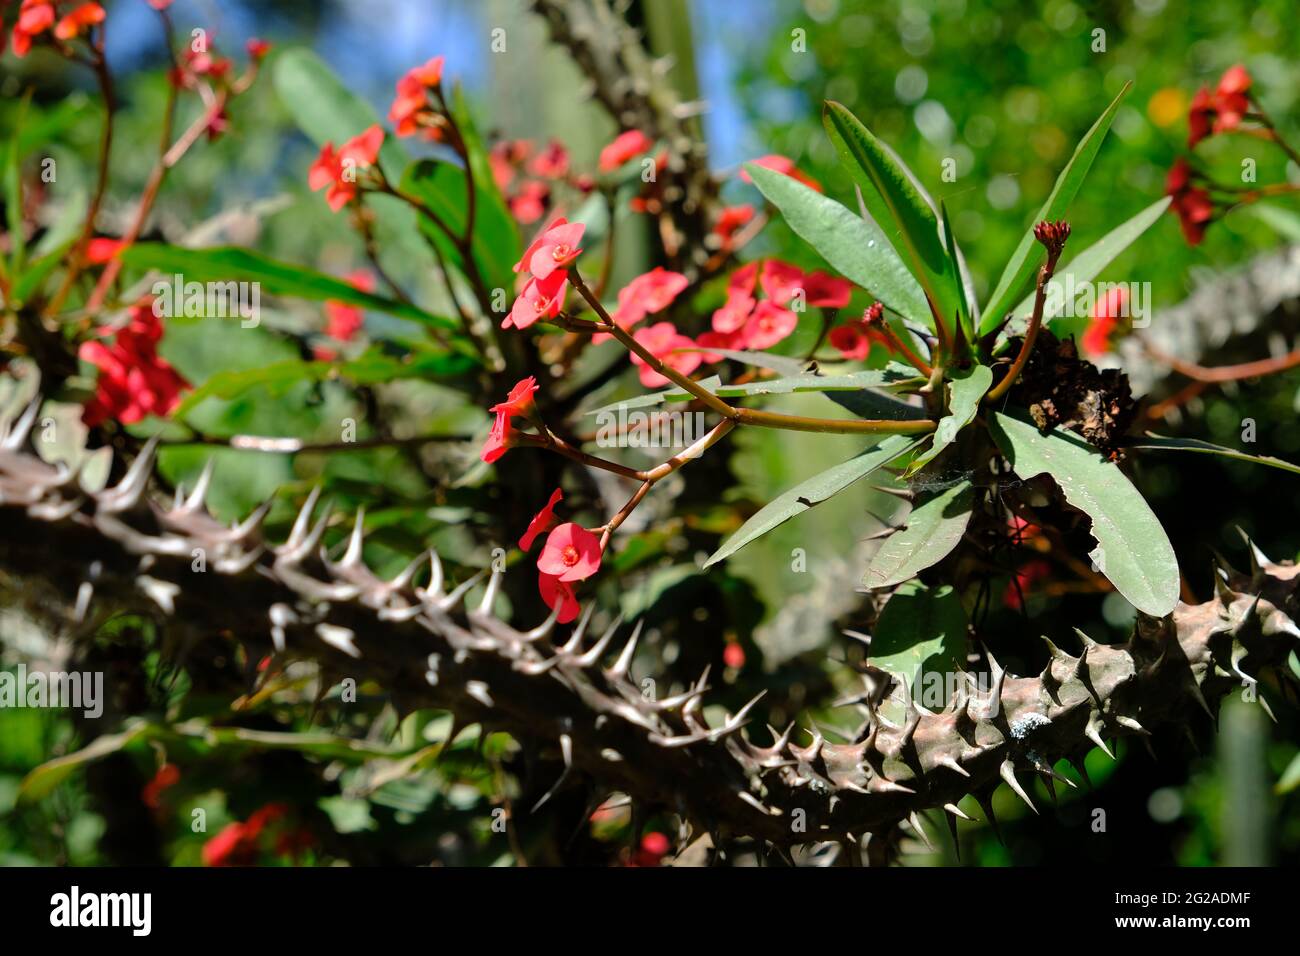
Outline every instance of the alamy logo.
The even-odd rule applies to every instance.
[[[152,308],[155,316],[161,318],[181,316],[190,317],[240,318],[243,329],[257,327],[260,323],[260,283],[231,281],[202,283],[195,281],[185,282],[182,274],[173,275],[170,282],[161,280],[154,283],[151,291],[154,297]]]
[[[1140,329],[1150,325],[1151,282],[1105,282],[1077,281],[1072,273],[1068,273],[1062,278],[1049,281],[1044,305],[1046,316],[1070,318],[1091,317],[1098,303],[1109,304],[1115,313],[1113,317],[1131,319],[1131,327]]]
[[[135,937],[148,936],[151,931],[151,893],[81,893],[78,886],[73,885],[68,893],[56,893],[51,898],[50,925],[56,927],[130,927]]]
[[[707,431],[704,412],[689,413],[662,411],[648,412],[619,406],[617,410],[604,410],[596,414],[597,423],[596,444],[603,448],[620,447],[643,448],[676,448],[688,446],[703,438]]]
[[[28,671],[25,664],[20,663],[15,672],[0,671],[0,708],[58,708],[81,709],[87,719],[98,719],[103,713],[103,672]]]

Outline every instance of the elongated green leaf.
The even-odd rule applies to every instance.
[[[85,747],[75,752],[54,758],[34,768],[23,779],[19,787],[18,799],[25,804],[37,802],[46,798],[62,782],[77,770],[89,763],[120,751],[137,740],[147,739],[154,731],[154,725],[141,721],[120,732],[101,736]]]
[[[1059,175],[1049,196],[1034,218],[1018,246],[1008,262],[982,315],[979,331],[982,336],[998,326],[1012,306],[1024,293],[1038,264],[1037,257],[1030,255],[1036,244],[1033,234],[1033,226],[1040,221],[1063,219],[1092,164],[1122,100],[1132,86],[1129,81],[1081,140],[1071,158]]]
[[[1275,786],[1275,793],[1280,795],[1288,793],[1300,786],[1300,754],[1296,754],[1290,762]]]
[[[335,301],[383,312],[408,320],[444,329],[455,330],[460,326],[450,319],[429,313],[413,305],[362,291],[346,281],[299,266],[277,261],[250,250],[234,247],[214,247],[190,249],[159,243],[138,243],[120,253],[125,264],[144,269],[154,269],[163,273],[165,282],[171,283],[173,275],[180,274],[185,282],[232,281],[260,283],[260,293],[302,298],[317,301]]]
[[[705,351],[752,366],[772,371],[785,376],[802,374],[807,364],[796,359],[764,352],[741,350],[715,349],[680,349],[677,351]]]
[[[1127,447],[1146,450],[1181,451],[1215,455],[1245,462],[1262,465],[1300,474],[1300,466],[1275,457],[1250,454],[1239,450],[1196,439],[1164,437],[1149,433],[1147,437],[1134,442]]]
[[[1049,286],[1049,293],[1052,286],[1062,289],[1076,288],[1092,280],[1121,253],[1147,230],[1167,209],[1172,198],[1164,197],[1146,208],[1110,232],[1057,270]],[[1022,319],[1027,318],[1032,312],[1035,293],[1029,292],[1014,310],[1015,319],[1008,324],[1007,335],[1017,335],[1023,328]],[[1048,321],[1058,315],[1065,300],[1062,294],[1049,294],[1045,300],[1043,320]]]
[[[992,383],[992,370],[987,366],[978,365],[965,374],[956,377],[948,383],[949,399],[947,415],[939,421],[931,440],[931,446],[917,456],[907,473],[908,477],[916,473],[948,447],[956,438],[959,432],[973,421],[978,411],[980,403]]]
[[[1147,503],[1115,463],[1107,461],[1097,450],[1072,433],[1057,431],[1042,436],[1032,424],[1002,413],[994,413],[989,429],[1018,476],[1025,480],[1040,474],[1050,474],[1070,504],[1087,514],[1092,520],[1091,532],[1098,545],[1090,554],[1096,566],[1136,608],[1158,618],[1171,612],[1178,601],[1180,576],[1176,556],[1165,532]]]
[[[1247,207],[1243,210],[1271,227],[1282,237],[1292,242],[1300,242],[1300,216],[1291,210],[1268,204],[1256,204]]]
[[[186,395],[173,414],[179,418],[208,398],[233,399],[254,388],[264,388],[273,396],[283,394],[284,390],[304,381],[321,381],[337,378],[361,385],[415,378],[432,380],[462,373],[474,366],[472,360],[460,355],[437,353],[400,357],[383,354],[377,349],[373,349],[354,359],[340,362],[288,360],[248,369],[223,371],[211,376],[201,385]]]
[[[877,224],[859,217],[846,207],[790,177],[750,163],[746,168],[760,192],[779,209],[792,230],[819,253],[833,268],[864,289],[894,312],[918,324],[933,328],[933,320],[922,289]]]
[[[917,500],[904,528],[887,538],[868,564],[863,581],[864,586],[872,589],[889,587],[907,581],[945,558],[960,542],[971,519],[974,490],[970,482],[964,481],[934,494],[927,494]]]
[[[947,256],[951,265],[951,276],[954,288],[954,296],[958,303],[958,314],[952,318],[961,327],[966,343],[972,342],[975,337],[974,326],[970,303],[972,296],[968,295],[969,277],[966,273],[965,264],[956,243],[956,239],[947,212],[946,205],[940,202],[940,218]]]
[[[60,265],[68,251],[77,240],[73,239],[65,242],[52,251],[30,261],[14,286],[12,294],[15,304],[25,303],[42,285],[52,272]]]
[[[694,396],[677,386],[663,391],[634,397],[605,405],[586,413],[588,415],[597,415],[613,411],[651,407],[668,402],[690,401]],[[714,392],[721,385],[721,379],[715,375],[698,381],[699,386]]]
[[[911,581],[902,585],[892,594],[882,610],[870,642],[868,659],[871,664],[907,680],[909,687],[915,692],[927,673],[951,674],[964,661],[967,624],[966,614],[954,589],[949,584],[932,589],[917,581]]]
[[[900,435],[891,435],[872,448],[801,483],[783,493],[754,515],[708,559],[704,566],[706,568],[730,556],[749,543],[799,514],[837,494],[872,472],[905,454],[918,444],[916,440]]]
[[[955,263],[950,261],[939,232],[937,212],[917,186],[915,178],[898,157],[841,104],[828,100],[824,114],[824,124],[841,157],[842,164],[860,186],[865,204],[882,229],[888,222],[896,228],[895,247],[921,285],[925,295],[945,318],[958,314],[958,302],[954,292]]]

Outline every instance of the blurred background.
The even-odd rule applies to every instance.
[[[1060,0],[641,0],[626,9],[679,98],[694,108],[727,201],[757,203],[757,193],[732,174],[740,162],[770,153],[786,154],[842,201],[853,194],[821,129],[820,102],[839,99],[895,149],[948,209],[982,299],[1081,136],[1126,81],[1135,84],[1069,218],[1084,245],[1160,197],[1166,173],[1185,147],[1190,96],[1235,63],[1246,63],[1268,111],[1293,137],[1300,127],[1300,41],[1294,0],[1106,0],[1089,3]],[[1230,701],[1199,756],[1177,734],[1153,741],[1159,761],[1126,742],[1114,763],[1095,751],[1087,763],[1097,790],[1066,793],[1056,810],[1035,818],[1003,791],[997,795],[1006,843],[982,827],[963,828],[964,862],[985,865],[1056,863],[1282,864],[1300,859],[1294,710],[1282,708],[1275,728],[1256,706]],[[586,170],[618,129],[590,98],[587,81],[522,0],[177,0],[172,9],[181,32],[203,24],[222,51],[239,52],[250,37],[314,49],[352,89],[385,114],[398,76],[437,53],[447,55],[447,75],[462,83],[481,132],[493,139],[561,140]],[[677,543],[608,596],[662,628],[665,647],[690,635],[670,622],[692,608],[712,639],[742,644],[749,660],[729,695],[776,683],[786,695],[771,722],[809,713],[803,703],[826,696],[825,657],[845,654],[839,628],[852,625],[865,535],[879,527],[867,514],[889,515],[888,499],[840,497],[747,548],[710,580],[694,573],[692,543]],[[159,201],[155,230],[174,241],[221,212],[228,239],[341,276],[360,263],[359,243],[306,187],[306,169],[317,153],[270,82],[261,82],[232,109],[231,131],[174,170]],[[465,758],[393,784],[292,793],[323,837],[315,860],[406,861],[393,845],[401,841],[466,862],[502,862],[466,815],[494,793],[497,763],[476,761],[467,744]],[[1238,525],[1275,559],[1294,558],[1300,545],[1300,494],[1292,475],[1199,457],[1138,462],[1139,483],[1168,529],[1194,592],[1208,598],[1213,550],[1245,563]],[[85,777],[70,777],[37,805],[16,805],[23,775],[76,741],[79,728],[57,711],[0,711],[0,863],[107,863],[104,816],[88,798]],[[1173,216],[1164,217],[1102,277],[1151,283],[1157,310],[1183,301],[1198,285],[1300,236],[1295,200],[1271,214],[1243,208],[1213,226],[1202,246],[1188,247]],[[62,190],[85,193],[99,124],[88,75],[52,55],[0,59],[0,119],[12,122],[15,98],[29,85],[50,123]],[[1162,430],[1236,445],[1245,418],[1257,421],[1261,454],[1300,456],[1300,379],[1293,373],[1206,393]],[[121,82],[120,143],[154,144],[166,84],[157,16],[142,0],[108,2],[108,55]],[[747,432],[736,435],[725,504],[761,502],[857,450],[852,440]],[[1123,639],[1132,609],[1108,596],[1034,595],[1023,610],[996,606],[985,624],[1000,658],[1020,674],[1037,665],[1039,615],[1080,626],[1101,640]],[[210,432],[311,430],[346,401],[327,390],[299,406],[294,392],[227,403],[209,414]],[[279,345],[256,341],[235,359],[200,324],[170,329],[165,354],[194,382],[233,362],[254,365]],[[236,515],[278,486],[309,478],[283,457],[244,458],[227,470],[218,505]],[[236,799],[225,785],[241,754],[212,751],[190,785],[188,800],[241,819],[264,798],[250,780]],[[1222,137],[1197,152],[1208,166],[1229,171],[1257,156],[1261,183],[1300,177],[1300,170],[1248,139]],[[318,465],[342,488],[376,479],[418,498],[419,480],[399,461],[380,456]],[[107,217],[126,218],[153,162],[151,148],[117,148]],[[410,393],[427,426],[452,430],[480,427],[483,413],[432,386]],[[188,831],[186,803],[160,831],[152,860],[198,864],[206,836]],[[819,260],[775,220],[745,257],[774,253],[809,268]],[[648,239],[627,223],[613,287],[648,268]],[[1227,343],[1206,365],[1266,355],[1269,338],[1263,333]],[[0,663],[11,663],[26,638],[15,622],[0,616]],[[938,851],[909,858],[919,865],[957,862],[937,817],[931,827]],[[154,766],[147,750],[123,756],[115,771],[150,781]],[[433,281],[397,254],[394,272],[436,300]],[[409,533],[418,537],[457,512],[453,500],[437,515],[423,509]],[[176,476],[194,473],[199,453],[178,449],[162,464]],[[138,662],[156,691],[167,676],[151,654]],[[817,573],[790,573],[793,550],[803,548]],[[473,564],[479,546],[461,539],[464,563]],[[491,53],[493,30],[504,30],[504,51]],[[1106,832],[1093,830],[1096,808],[1106,810]],[[705,527],[716,513],[701,505],[695,517]]]

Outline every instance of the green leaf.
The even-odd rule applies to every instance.
[[[1180,580],[1176,556],[1165,532],[1148,504],[1119,468],[1076,435],[1058,430],[1042,436],[1032,424],[997,412],[989,423],[991,434],[1019,477],[1026,480],[1040,474],[1051,475],[1069,503],[1087,514],[1092,520],[1091,532],[1098,545],[1090,554],[1096,566],[1135,608],[1159,618],[1171,612],[1178,601]]]
[[[340,378],[361,385],[413,378],[434,379],[462,373],[471,367],[472,361],[464,356],[435,353],[398,358],[373,349],[353,360],[340,362],[287,360],[249,369],[222,371],[211,376],[200,386],[185,396],[172,415],[179,418],[208,398],[231,400],[254,388],[265,388],[271,396],[279,396],[296,383]]]
[[[1165,197],[1146,208],[1116,228],[1058,269],[1051,282],[1052,287],[1065,288],[1070,283],[1077,287],[1092,280],[1122,252],[1146,231],[1166,211],[1172,197]],[[1043,321],[1048,321],[1056,316],[1064,302],[1064,295],[1048,295],[1045,301]],[[1013,311],[1017,319],[1029,316],[1032,312],[1035,294],[1030,291]],[[1009,323],[1006,335],[1018,334]]]
[[[1126,447],[1147,450],[1183,451],[1217,455],[1240,461],[1263,465],[1295,473],[1300,475],[1300,466],[1275,457],[1250,454],[1239,450],[1196,439],[1163,437],[1147,432],[1147,437],[1133,442]]]
[[[1296,754],[1292,759],[1275,786],[1275,793],[1280,795],[1288,793],[1300,786],[1300,754]]]
[[[1037,266],[1037,258],[1030,255],[1036,243],[1032,227],[1039,222],[1064,218],[1098,152],[1121,101],[1133,85],[1129,81],[1081,140],[1071,158],[1059,175],[1051,193],[1032,221],[1023,238],[1008,262],[982,315],[979,332],[982,336],[996,328],[1028,286]]]
[[[52,251],[29,262],[27,266],[14,286],[12,293],[14,304],[26,303],[32,295],[40,289],[46,279],[62,262],[68,251],[75,244],[76,238],[65,242]]]
[[[971,301],[968,297],[964,261],[956,244],[955,236],[950,222],[945,203],[940,202],[940,217],[947,256],[952,265],[951,276],[954,288],[954,295],[958,304],[958,313],[954,318],[962,330],[966,343],[971,343],[975,340],[974,322],[971,313]]]
[[[754,540],[799,514],[841,492],[865,476],[912,450],[919,441],[900,435],[891,435],[875,446],[791,488],[767,504],[755,514],[710,557],[704,566],[706,568],[730,556]]]
[[[911,477],[948,447],[956,438],[958,434],[974,420],[982,400],[992,383],[992,370],[987,366],[977,365],[967,372],[959,375],[949,382],[947,386],[949,395],[948,414],[939,421],[931,440],[931,446],[916,457],[905,477]]]
[[[788,176],[748,163],[746,168],[759,191],[779,209],[792,230],[819,253],[834,269],[864,289],[894,312],[913,322],[933,328],[933,320],[922,289],[877,224],[860,217],[846,207]]]
[[[800,360],[764,352],[758,352],[743,350],[713,349],[688,349],[684,348],[677,351],[706,351],[741,363],[776,372],[781,375],[796,375],[803,374],[807,363],[801,362]]]
[[[950,584],[931,589],[916,580],[900,586],[890,597],[880,614],[869,646],[868,661],[875,666],[906,679],[914,693],[926,673],[952,674],[965,659],[967,619],[959,598]]]
[[[841,157],[842,163],[860,187],[865,204],[878,223],[893,223],[897,230],[896,248],[920,283],[926,297],[944,318],[958,314],[959,304],[954,292],[953,276],[956,266],[949,258],[939,233],[937,213],[918,187],[915,178],[891,149],[878,139],[841,103],[827,101],[823,122]]]
[[[903,529],[888,537],[869,563],[862,584],[872,589],[889,587],[909,580],[945,558],[960,542],[971,519],[975,490],[969,481],[963,481],[935,494],[928,494],[918,499]]]
[[[605,405],[586,413],[588,415],[598,415],[606,412],[656,406],[665,402],[676,402],[692,400],[695,396],[678,386],[663,391],[634,397]],[[715,375],[698,381],[699,385],[711,391],[721,387],[721,379]]]
[[[319,301],[335,301],[387,313],[397,317],[446,330],[456,330],[459,326],[451,319],[431,314],[416,306],[363,291],[343,280],[299,266],[271,259],[259,253],[236,247],[214,247],[190,249],[159,243],[138,243],[120,253],[125,264],[144,269],[154,269],[164,273],[164,280],[170,285],[174,274],[182,275],[185,282],[235,281],[260,283],[260,292]]]
[[[1246,207],[1246,211],[1275,230],[1280,236],[1292,242],[1300,242],[1300,215],[1291,210],[1268,204],[1257,204]]]
[[[84,765],[119,751],[138,739],[145,739],[152,734],[155,728],[151,724],[142,721],[125,730],[99,737],[79,751],[52,759],[31,770],[22,780],[19,790],[19,801],[28,804],[40,801],[48,797],[59,784]]]

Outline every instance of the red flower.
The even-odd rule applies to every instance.
[[[541,181],[529,180],[522,184],[518,192],[509,198],[509,207],[512,215],[520,224],[529,225],[543,217],[550,196],[550,187]]]
[[[351,341],[363,324],[363,311],[361,307],[337,301],[326,301],[324,308],[327,321],[326,333],[329,337],[341,341]],[[374,291],[374,280],[370,273],[365,270],[356,270],[346,276],[347,281],[359,290],[369,293]]]
[[[599,171],[606,172],[615,170],[631,159],[649,150],[653,144],[652,140],[639,130],[630,130],[619,135],[601,150],[598,163]]]
[[[569,154],[564,145],[553,138],[547,145],[532,161],[529,165],[529,170],[533,175],[546,179],[562,179],[568,174],[570,161]]]
[[[162,11],[168,9],[174,0],[146,0],[152,8],[158,11]]]
[[[331,209],[336,212],[358,195],[357,172],[371,166],[376,162],[385,135],[382,127],[376,124],[346,142],[339,150],[335,151],[332,143],[328,142],[324,145],[317,159],[309,169],[308,182],[310,188],[315,191],[328,186],[326,198]]]
[[[675,351],[679,349],[695,349],[695,342],[687,336],[680,333],[672,323],[664,321],[638,330],[634,336],[635,340],[665,365],[687,376],[703,362],[701,353],[697,351]],[[639,368],[639,375],[642,385],[648,388],[658,387],[669,383],[668,379],[650,367],[640,355],[631,353],[631,362]]]
[[[563,497],[562,489],[556,488],[545,507],[538,512],[531,520],[524,534],[519,540],[519,548],[526,552],[530,550],[537,536],[550,530],[557,523],[553,511],[554,507]]]
[[[770,348],[787,338],[795,329],[798,321],[795,312],[782,308],[769,300],[759,302],[746,324],[743,330],[745,348],[758,351]]]
[[[724,246],[729,244],[737,230],[747,224],[753,219],[755,213],[754,206],[746,204],[722,208],[712,230]]]
[[[1203,87],[1194,95],[1189,109],[1188,118],[1189,129],[1188,148],[1193,148],[1200,141],[1210,135],[1212,119],[1214,112],[1214,104],[1212,96],[1207,88]]]
[[[722,361],[726,356],[706,350],[714,349],[739,350],[743,344],[740,332],[724,333],[713,331],[707,331],[697,336],[695,343],[696,347],[704,350],[701,354],[702,364],[712,364]]]
[[[760,283],[768,299],[779,305],[786,305],[798,290],[803,288],[804,274],[798,267],[775,259],[770,259],[763,262]]]
[[[658,267],[633,279],[618,294],[618,307],[612,317],[621,327],[628,328],[640,322],[646,315],[657,313],[668,307],[689,284],[689,280],[682,274]]]
[[[823,188],[819,182],[800,171],[789,158],[775,154],[770,154],[751,161],[757,165],[791,177],[817,191],[822,192]],[[742,167],[740,173],[740,177],[746,184],[753,181],[746,170]]]
[[[832,276],[820,270],[805,274],[803,279],[806,303],[811,306],[830,308],[841,308],[848,305],[852,291],[852,284],[847,280]]]
[[[574,262],[583,251],[579,245],[585,226],[580,223],[568,223],[562,216],[532,242],[515,268],[515,272],[526,271],[539,280],[545,279],[557,270],[563,269]],[[521,271],[520,265],[526,266]]]
[[[47,0],[23,0],[16,23],[13,28],[11,45],[14,55],[20,58],[25,57],[30,50],[33,38],[49,29],[56,21],[56,12],[52,3]]]
[[[263,60],[270,50],[272,46],[270,42],[257,38],[250,38],[246,43],[246,51],[251,59],[256,62]]]
[[[1004,605],[1010,608],[1018,610],[1023,606],[1022,596],[1027,596],[1032,586],[1039,581],[1051,576],[1051,566],[1043,560],[1033,560],[1021,566],[1004,591],[1003,600]]]
[[[1216,133],[1236,129],[1249,110],[1249,91],[1252,84],[1252,77],[1243,65],[1235,65],[1227,70],[1221,77],[1216,89],[1215,100],[1216,117],[1213,130]]]
[[[1096,357],[1110,351],[1110,338],[1123,318],[1127,316],[1128,290],[1123,286],[1117,286],[1108,290],[1106,295],[1098,299],[1094,305],[1089,324],[1081,338],[1081,346],[1087,356]]]
[[[152,809],[156,810],[160,808],[163,793],[180,781],[180,770],[175,764],[165,763],[157,770],[155,774],[142,790],[141,795],[142,802]]]
[[[538,320],[556,316],[562,311],[568,288],[567,271],[557,270],[544,279],[530,279],[526,284],[523,291],[516,300],[509,315],[502,321],[502,328],[526,329]]]
[[[105,12],[98,2],[86,2],[63,17],[55,27],[54,34],[58,39],[66,41],[72,39],[96,25],[103,22],[105,18]]]
[[[539,389],[535,379],[531,376],[520,381],[512,388],[505,401],[492,406],[490,410],[496,417],[488,439],[481,452],[481,458],[484,462],[491,463],[499,459],[514,443],[514,434],[511,422],[511,417],[530,417],[535,409],[533,394]]]
[[[663,857],[668,854],[671,848],[670,842],[664,834],[657,832],[651,832],[644,835],[639,848],[628,862],[628,866],[635,867],[659,867]]]
[[[136,423],[151,414],[162,416],[169,414],[179,402],[179,393],[190,386],[167,362],[156,354],[156,346],[162,335],[162,326],[149,301],[132,307],[130,321],[126,327],[116,330],[113,345],[107,346],[101,341],[86,341],[80,347],[78,355],[99,370],[96,394],[83,409],[83,422],[92,427],[110,418],[125,424]]]
[[[85,262],[90,265],[101,265],[106,263],[117,255],[125,245],[124,240],[105,237],[95,237],[88,243],[85,253]]]
[[[202,857],[204,865],[212,867],[246,865],[252,862],[255,856],[255,841],[251,839],[244,824],[240,822],[231,822],[205,843],[202,850]]]
[[[1214,211],[1213,201],[1208,191],[1191,185],[1192,172],[1185,159],[1179,158],[1169,172],[1166,182],[1166,194],[1172,196],[1171,208],[1178,217],[1186,241],[1193,246],[1200,244]]]
[[[580,605],[574,593],[572,586],[553,575],[539,573],[539,593],[544,603],[553,610],[560,604],[557,623],[565,624],[575,620],[580,612]]]
[[[730,668],[737,670],[743,668],[746,660],[744,649],[740,644],[733,641],[726,644],[723,651],[723,660],[725,665]]]
[[[444,61],[444,56],[436,56],[422,65],[410,69],[396,82],[396,94],[388,115],[390,120],[396,123],[395,134],[401,138],[412,135],[433,117],[433,106],[428,97],[428,91],[440,87]],[[435,140],[441,138],[441,130],[437,125],[428,127],[425,134],[426,138]]]
[[[862,361],[870,355],[871,341],[861,323],[854,322],[837,326],[830,331],[828,338],[831,345],[840,352],[842,357],[847,360]]]
[[[753,295],[759,266],[759,262],[752,262],[735,271],[728,280],[726,303],[712,314],[712,326],[714,331],[723,335],[728,335],[736,332],[745,324],[754,308],[755,302]]]
[[[601,548],[599,536],[573,523],[564,523],[554,528],[550,533],[537,561],[537,567],[542,574],[555,576],[561,584],[587,579],[599,569],[601,562]]]

